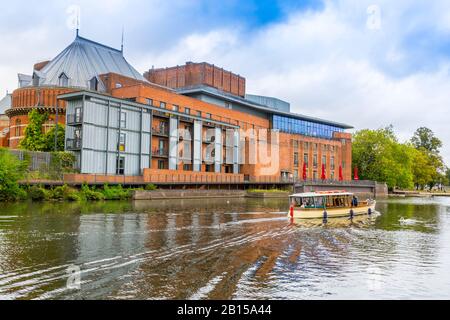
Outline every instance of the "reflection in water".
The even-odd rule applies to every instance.
[[[0,298],[7,299],[259,299],[374,298],[450,298],[450,277],[447,272],[450,266],[450,198],[392,200],[380,202],[377,209],[382,215],[353,219],[330,220],[325,226],[322,222],[289,221],[287,217],[288,203],[284,200],[239,199],[223,200],[191,200],[139,202],[111,202],[88,204],[46,203],[42,204],[25,203],[0,206]],[[82,283],[79,291],[66,289],[67,268],[72,265],[80,266]]]

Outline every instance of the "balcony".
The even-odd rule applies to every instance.
[[[66,142],[66,150],[71,151],[80,151],[82,147],[82,140],[78,138],[79,139],[67,139]]]
[[[162,149],[154,149],[152,152],[152,156],[156,158],[168,158],[169,156],[168,150]]]
[[[67,125],[73,126],[74,125],[81,125],[83,122],[83,115],[81,114],[70,114],[68,115],[67,116]]]
[[[170,114],[164,111],[155,110],[154,112],[153,110],[153,116],[164,118],[170,118]]]
[[[168,128],[163,127],[160,127],[156,128],[152,128],[152,131],[153,135],[165,137],[167,137],[169,136],[169,132]]]
[[[195,121],[191,118],[187,117],[180,117],[180,121],[188,123],[192,123]]]

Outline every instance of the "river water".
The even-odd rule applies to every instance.
[[[324,225],[320,223],[299,224],[286,219],[288,207],[286,200],[233,199],[229,200],[193,200],[138,202],[111,202],[84,204],[68,203],[34,203],[0,204],[0,299],[387,299],[450,298],[450,198],[410,198],[380,201],[377,206],[380,215],[353,221],[341,220]]]

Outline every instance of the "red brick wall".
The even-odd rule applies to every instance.
[[[200,85],[207,85],[218,89],[225,92],[233,94],[237,96],[245,97],[246,89],[246,79],[231,72],[223,70],[223,69],[207,63],[189,63],[185,64],[187,65],[161,69],[152,69],[145,73],[146,79],[153,83],[172,88],[179,88]]]

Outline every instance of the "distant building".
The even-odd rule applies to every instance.
[[[187,181],[217,181],[267,179],[306,178],[318,179],[324,166],[327,179],[338,180],[341,167],[344,180],[351,180],[351,135],[344,131],[352,127],[345,124],[304,115],[292,113],[290,104],[277,98],[247,94],[245,77],[207,63],[188,63],[183,66],[149,70],[143,76],[127,62],[121,51],[78,36],[76,40],[52,60],[36,64],[31,76],[19,75],[19,89],[13,92],[11,106],[6,112],[10,119],[9,145],[13,148],[18,146],[28,122],[28,113],[34,109],[52,114],[43,131],[54,126],[58,115],[58,123],[66,123],[66,149],[76,154],[79,173],[115,176],[144,176],[149,183],[157,179],[173,179],[174,175]],[[260,150],[267,145],[270,151],[275,142],[267,132],[273,130],[279,133],[278,152],[267,155],[278,162],[274,170],[267,170],[273,163],[262,162],[260,153],[252,154],[251,150]]]
[[[9,119],[7,115],[6,117],[6,110],[7,110],[12,107],[11,106],[11,94],[7,93],[5,97],[4,98],[0,100],[0,147],[8,147],[9,145]]]

